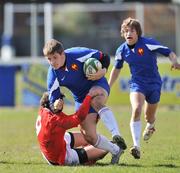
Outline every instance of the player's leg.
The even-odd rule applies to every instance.
[[[91,113],[87,115],[85,120],[81,123],[81,131],[84,136],[85,139],[89,144],[94,145],[96,143],[98,136],[97,138],[96,125],[97,114],[95,113]]]
[[[150,139],[155,130],[155,116],[158,104],[157,103],[155,104],[150,104],[146,102],[145,107],[145,113],[144,111],[146,121],[147,123],[145,129],[143,133],[143,138],[145,141]]]
[[[104,158],[104,156],[109,152],[99,149],[96,148],[91,145],[88,146],[83,148],[75,148],[73,149],[76,153],[74,153],[74,157],[75,155],[74,160],[80,159],[79,160],[79,164],[91,165],[96,163],[96,161]],[[77,157],[78,154],[78,159]],[[77,153],[77,155],[75,154]]]
[[[88,146],[87,146],[84,148],[87,154],[88,160],[89,161],[96,161],[104,158],[104,157],[108,152],[104,150],[93,147],[95,146],[90,145]]]
[[[150,138],[155,130],[154,125],[155,127],[155,118],[156,120],[155,116],[158,105],[158,103],[160,99],[161,92],[160,90],[162,89],[158,88],[157,89],[149,91],[148,94],[147,98],[146,96],[146,101],[144,113],[145,115],[145,119],[147,123],[147,124],[143,133],[143,137],[145,141],[146,140],[150,139]]]
[[[108,93],[105,88],[106,88],[104,85],[104,88],[99,86],[95,86],[90,89],[92,90],[100,90],[102,94],[99,96],[94,98],[92,104],[93,108],[97,111],[100,117],[100,118],[103,122],[107,128],[111,133],[113,137],[113,141],[117,143],[122,149],[126,149],[127,147],[124,140],[121,136],[117,122],[113,113],[110,109],[109,107],[105,106],[105,104],[108,98]]]
[[[144,113],[145,115],[145,119],[147,123],[145,129],[143,133],[143,139],[145,140],[149,140],[155,130],[155,118],[156,120],[155,116],[158,105],[158,103],[154,104],[150,104],[146,102],[145,105],[145,109]]]
[[[132,109],[132,113],[130,123],[130,128],[133,141],[133,146],[130,150],[130,153],[133,155],[135,159],[139,159],[140,157],[140,146],[141,130],[141,119],[140,121],[142,109],[144,103],[145,97],[142,93],[138,92],[131,92],[130,95],[130,100]]]
[[[82,146],[83,147],[89,145],[89,143],[85,140],[84,135],[80,132],[73,132],[73,133],[75,139],[74,143],[74,147],[77,147]]]
[[[97,114],[95,113],[89,113],[86,118],[81,124],[81,130],[87,142],[94,146],[94,147],[107,151],[111,153],[113,157],[114,158],[112,162],[113,164],[118,163],[120,155],[122,154],[122,150],[115,144],[114,144],[108,140],[105,136],[98,134],[97,135],[96,128],[96,122]]]
[[[69,140],[71,140],[71,147],[73,148],[76,147],[74,148],[78,147],[81,147],[89,145],[89,144],[85,139],[82,133],[80,132],[66,132],[65,135],[65,139],[70,138]]]
[[[91,145],[87,146],[83,148],[74,148],[74,145],[77,137],[83,137],[77,133],[66,132],[64,138],[66,142],[66,152],[65,161],[65,165],[75,165],[80,164],[91,163],[91,164],[93,163],[88,161],[93,161],[95,163],[97,159],[98,160],[104,157],[108,152],[101,149],[96,148]]]

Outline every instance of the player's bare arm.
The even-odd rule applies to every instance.
[[[120,73],[120,69],[116,69],[114,66],[110,74],[110,77],[108,82],[110,86],[111,88],[112,86],[117,79]]]

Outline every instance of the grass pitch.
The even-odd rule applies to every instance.
[[[111,107],[115,114],[118,122],[120,126],[121,132],[126,140],[128,145],[128,148],[122,156],[118,165],[110,165],[111,154],[109,154],[102,160],[97,162],[96,165],[90,166],[55,166],[57,167],[48,166],[41,156],[36,138],[35,129],[35,122],[37,113],[37,109],[33,108],[0,108],[0,172],[3,173],[53,173],[69,173],[67,172],[76,173],[106,173],[104,172],[113,173],[180,173],[180,124],[179,126],[180,119],[180,108],[172,109],[165,107],[160,107],[157,114],[156,131],[155,133],[148,143],[141,141],[141,150],[142,156],[140,160],[136,160],[130,155],[128,151],[132,144],[132,142],[129,128],[130,112],[130,107],[119,107],[115,106]],[[98,131],[111,139],[111,138],[109,133],[101,122],[98,123]],[[66,107],[64,112],[68,112],[70,109]],[[145,127],[145,123],[143,123],[143,128]],[[72,108],[70,112],[73,112]]]

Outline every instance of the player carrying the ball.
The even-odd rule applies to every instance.
[[[122,154],[124,149],[127,147],[124,140],[121,136],[117,123],[112,112],[109,108],[105,106],[110,90],[110,88],[106,79],[104,76],[109,66],[110,62],[110,57],[100,51],[92,49],[81,47],[75,47],[68,49],[64,50],[62,43],[54,39],[50,39],[44,46],[43,53],[50,65],[49,70],[48,68],[47,84],[49,95],[49,99],[51,108],[54,112],[58,112],[60,108],[59,98],[61,94],[60,87],[63,86],[67,88],[72,92],[75,102],[75,107],[77,111],[90,89],[95,90],[101,90],[101,95],[96,97],[93,101],[95,106],[91,108],[86,118],[83,123],[81,123],[82,132],[87,142],[95,147],[112,153],[112,158],[111,163],[114,164],[118,163],[120,155]],[[102,64],[102,69],[98,70],[97,73],[89,75],[86,77],[83,71],[83,67],[84,63],[87,59],[92,57],[98,59]],[[96,126],[97,120],[98,114],[106,126],[112,134],[113,140],[117,145],[112,146],[110,141],[105,137],[101,135],[96,133]]]
[[[123,22],[121,26],[121,36],[125,38],[125,42],[119,46],[116,52],[115,59],[115,63],[110,75],[109,83],[111,87],[119,75],[124,62],[125,60],[129,65],[130,70],[131,74],[130,87],[130,100],[132,108],[132,114],[130,123],[130,127],[133,141],[133,146],[130,150],[130,152],[134,157],[136,159],[140,159],[140,145],[141,127],[141,123],[140,119],[143,105],[145,101],[144,111],[145,117],[147,124],[143,133],[143,137],[145,141],[149,140],[149,139],[155,130],[155,116],[158,103],[160,99],[161,91],[161,87],[162,83],[160,75],[158,71],[157,60],[157,52],[165,56],[169,56],[169,58],[172,64],[171,67],[173,69],[180,69],[180,65],[177,61],[176,55],[169,48],[162,45],[154,39],[150,38],[142,37],[142,30],[139,21],[131,18],[126,18]]]

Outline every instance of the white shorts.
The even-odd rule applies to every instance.
[[[66,152],[65,161],[65,165],[76,165],[80,163],[79,161],[79,157],[77,153],[74,149],[71,148],[71,139],[72,141],[71,136],[68,132],[66,132],[64,138],[66,142]]]
[[[71,148],[71,144],[72,140],[71,136],[67,131],[64,136],[64,139],[66,143],[66,152],[65,161],[65,165],[76,165],[80,163],[79,161],[79,157],[77,153],[74,149]],[[49,161],[48,160],[42,152],[41,152],[44,158],[48,163],[50,165],[58,165],[56,164],[55,164]]]

